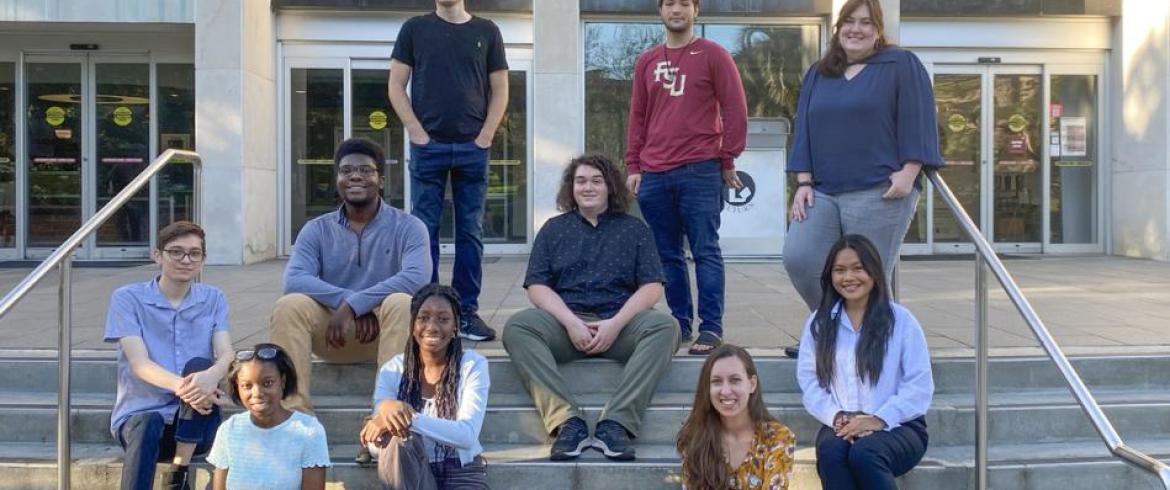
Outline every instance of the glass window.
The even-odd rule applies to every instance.
[[[0,248],[15,247],[15,133],[15,112],[14,101],[15,93],[15,63],[0,63]]]
[[[96,186],[97,210],[103,207],[145,169],[149,160],[150,122],[150,77],[148,64],[110,63],[97,63],[95,70],[96,83],[95,110],[96,149]],[[147,246],[149,242],[149,188],[144,188],[102,225],[97,233],[98,246]]]
[[[195,91],[193,64],[157,64],[156,69],[158,114],[158,149],[160,153],[168,149],[195,150],[194,113]],[[158,199],[156,203],[160,228],[176,221],[193,219],[194,180],[193,168],[189,163],[177,158],[157,176]]]
[[[333,156],[343,137],[343,71],[339,69],[307,69],[293,68],[291,72],[291,145],[292,233],[293,243],[300,230],[308,220],[332,210],[338,205],[333,167]]]
[[[400,209],[404,209],[404,128],[399,118],[390,106],[387,91],[388,70],[368,69],[353,69],[352,73],[352,136],[367,138],[383,146],[386,157],[383,168],[385,183],[383,196],[390,205]]]
[[[53,247],[59,245],[81,225],[81,154],[83,108],[81,101],[82,67],[80,63],[28,63],[26,67],[27,98],[28,212],[28,245],[32,247]]]
[[[1050,153],[1051,169],[1050,210],[1051,244],[1084,244],[1097,243],[1097,191],[1096,178],[1098,166],[1097,149],[1097,77],[1093,75],[1052,75],[1050,83]]]
[[[661,42],[663,28],[661,24],[611,23],[590,23],[586,25],[584,54],[585,74],[585,147],[587,152],[597,152],[623,162],[627,138],[627,126],[634,65],[639,54]]]
[[[697,32],[727,49],[736,61],[745,90],[750,117],[783,117],[791,121],[795,115],[800,86],[804,72],[819,56],[819,27],[814,25],[804,26],[771,26],[743,24],[708,24],[696,26]],[[660,23],[588,23],[585,33],[586,150],[600,152],[619,160],[624,159],[627,123],[634,65],[638,56],[646,50],[662,42],[663,28]]]

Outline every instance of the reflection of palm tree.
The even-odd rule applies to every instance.
[[[803,42],[800,29],[759,26],[746,26],[738,34],[735,47],[731,51],[739,69],[745,92],[748,96],[748,114],[752,117],[787,117],[790,121],[794,115],[798,97],[798,90],[804,66],[802,59],[794,56],[802,52]]]

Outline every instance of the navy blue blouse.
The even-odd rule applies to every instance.
[[[891,173],[900,170],[906,161],[917,161],[928,167],[942,167],[943,161],[939,147],[935,102],[930,78],[921,62],[912,52],[889,46],[864,61],[868,65],[852,79],[827,77],[818,72],[816,63],[807,71],[802,85],[795,124],[794,139],[787,167],[787,172],[812,172],[816,190],[828,194],[868,189],[887,183]]]

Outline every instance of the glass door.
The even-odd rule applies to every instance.
[[[25,258],[43,258],[79,228],[82,223],[105,205],[146,167],[152,155],[151,64],[146,56],[39,55],[26,57],[23,76],[24,90],[26,193]],[[149,187],[142,190],[82,245],[77,257],[85,259],[147,258],[155,226],[151,204],[151,191]]]
[[[340,204],[335,192],[333,155],[340,142],[349,137],[368,138],[380,144],[387,153],[383,168],[385,183],[383,196],[392,206],[409,211],[408,138],[404,127],[390,105],[387,94],[389,59],[353,59],[336,57],[290,56],[284,59],[286,101],[283,108],[285,131],[285,180],[288,190],[284,217],[287,228],[286,253],[290,253],[297,234],[308,220],[334,209]],[[529,192],[530,148],[529,144],[530,54],[509,50],[509,99],[504,118],[497,132],[490,155],[488,188],[484,221],[484,241],[487,253],[525,253],[531,231]],[[443,253],[453,253],[453,207],[448,190],[441,235]]]
[[[41,249],[41,255],[46,255],[81,226],[84,209],[83,190],[86,134],[89,125],[86,118],[88,98],[82,90],[89,70],[85,57],[29,57],[25,65],[26,135],[27,215],[28,222],[26,243],[29,248]]]
[[[935,66],[934,79],[941,149],[946,165],[941,173],[966,211],[1001,252],[1040,252],[1045,238],[1044,199],[1045,193],[1043,163],[1045,158],[1044,131],[1043,76],[1039,66]],[[970,253],[972,249],[953,215],[941,198],[934,196],[930,207],[932,251]]]

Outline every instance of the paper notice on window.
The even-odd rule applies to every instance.
[[[1087,121],[1085,117],[1062,117],[1060,120],[1061,144],[1061,157],[1082,157],[1087,156]]]

